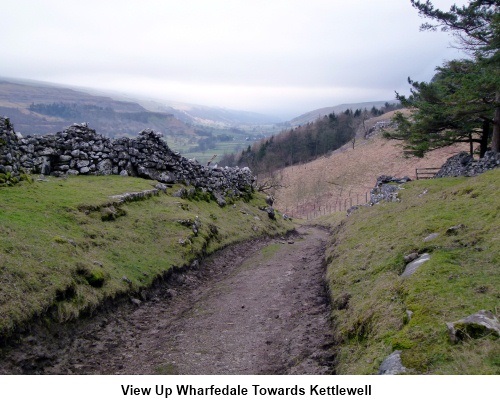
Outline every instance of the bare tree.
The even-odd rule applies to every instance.
[[[277,190],[288,186],[283,183],[283,172],[280,170],[276,170],[271,173],[261,181],[257,180],[257,190],[260,192],[265,192],[269,194],[274,195]]]

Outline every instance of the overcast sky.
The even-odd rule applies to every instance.
[[[448,34],[439,32],[419,32],[419,25],[424,22],[408,0],[74,0],[0,0],[2,19],[0,26],[1,55],[0,60],[0,76],[31,79],[117,91],[147,97],[277,114],[287,118],[318,108],[344,103],[393,99],[395,90],[408,93],[407,77],[418,80],[430,80],[437,65],[460,56],[450,45],[454,39]],[[452,4],[463,5],[467,1],[433,0],[435,7],[448,10]]]

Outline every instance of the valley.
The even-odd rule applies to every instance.
[[[436,167],[469,146],[448,146],[428,153],[425,158],[404,158],[399,141],[386,139],[382,134],[394,111],[365,120],[352,139],[338,149],[306,163],[285,166],[271,174],[276,186],[263,192],[254,192],[222,204],[208,191],[175,184],[159,185],[152,180],[126,176],[44,176],[24,174],[13,183],[11,173],[2,173],[0,201],[0,374],[386,374],[385,364],[390,355],[400,358],[400,367],[387,373],[424,374],[500,374],[498,334],[495,328],[449,338],[449,325],[483,312],[497,322],[500,279],[498,275],[499,173],[497,168],[477,176],[409,181],[399,188],[392,202],[364,205],[378,176],[415,177],[415,168]],[[275,127],[217,127],[203,128],[181,123],[183,146],[204,163],[223,150],[216,147],[239,147],[239,141],[251,143]],[[118,116],[177,121],[175,117],[164,112],[144,112],[138,104],[105,100],[88,108],[97,116],[104,110]],[[34,105],[23,104],[20,113],[39,118],[42,111],[62,107],[41,101]],[[407,264],[425,255],[426,262],[409,277],[404,275]],[[60,115],[80,114],[82,107],[68,102]],[[216,137],[219,142],[199,151],[200,142]],[[0,146],[9,146],[17,138],[9,133]],[[6,161],[27,156],[13,156],[10,148],[2,155]],[[498,155],[490,154],[491,168],[500,165]],[[270,178],[259,173],[256,187]],[[170,131],[166,141],[175,145],[176,136]],[[115,196],[134,195],[115,204]],[[360,205],[354,212],[345,213],[352,205]],[[197,165],[201,173],[213,172]],[[190,142],[183,130],[193,133]],[[231,139],[230,133],[238,134],[240,140]],[[63,124],[64,116],[53,120]],[[143,192],[153,186],[155,193]]]
[[[180,152],[185,156],[205,163],[211,160],[214,164],[226,153],[232,153],[245,148],[258,140],[269,136],[283,128],[286,124],[279,123],[278,118],[248,112],[236,111],[213,107],[198,106],[173,102],[174,107],[168,106],[165,101],[143,100],[117,94],[100,92],[91,89],[69,88],[53,84],[0,77],[0,116],[7,116],[15,125],[17,131],[24,135],[43,135],[60,132],[66,127],[75,123],[86,122],[99,133],[112,138],[127,137],[134,137],[146,127],[162,133],[166,141],[171,148]]]

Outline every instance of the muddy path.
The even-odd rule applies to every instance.
[[[21,344],[5,353],[0,360],[0,373],[60,374],[333,374],[333,348],[329,315],[330,311],[324,280],[325,269],[324,256],[327,232],[318,228],[299,228],[297,232],[287,237],[249,242],[222,250],[188,272],[174,275],[169,283],[151,292],[147,300],[124,305],[68,327],[50,331],[39,329],[24,337]]]

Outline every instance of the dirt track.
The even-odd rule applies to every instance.
[[[333,351],[328,301],[323,279],[325,268],[323,260],[327,233],[319,228],[300,228],[297,234],[284,238],[245,243],[223,250],[204,262],[199,268],[174,276],[170,282],[159,289],[146,301],[117,308],[63,330],[33,334],[24,338],[24,342],[0,360],[0,373],[93,374],[333,374]]]

